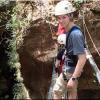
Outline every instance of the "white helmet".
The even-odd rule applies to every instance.
[[[55,7],[55,15],[59,15],[68,14],[73,12],[77,10],[73,7],[73,6],[69,1],[63,0],[65,1],[62,1],[58,3],[57,4]]]
[[[66,45],[66,34],[61,34],[59,35],[57,40],[59,44],[63,44]]]

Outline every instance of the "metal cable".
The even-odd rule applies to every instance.
[[[93,45],[95,49],[99,56],[100,56],[100,54],[92,38],[87,27],[85,21],[84,24],[86,28],[88,34]]]
[[[90,64],[94,71],[96,75],[96,77],[100,85],[100,71],[97,65],[94,60],[92,55],[88,48],[88,45],[86,39],[85,28],[86,28],[88,32],[89,32],[87,28],[86,27],[85,21],[84,18],[84,11],[83,14],[83,23],[84,33],[86,46],[85,53],[86,51],[86,56]],[[92,38],[90,34],[91,40]],[[93,43],[94,43],[94,42],[93,41]]]
[[[83,22],[84,32],[86,27],[87,32],[92,43],[95,50],[98,54],[100,57],[100,53],[95,44],[89,31],[86,24],[84,17],[84,10],[83,13]],[[86,35],[85,37],[85,42],[86,40]],[[86,42],[86,44],[87,44],[87,43]]]

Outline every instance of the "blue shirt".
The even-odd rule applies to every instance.
[[[78,29],[76,29],[71,32],[69,37],[68,38],[68,46],[67,51],[68,49],[68,55],[74,55],[71,57],[67,56],[65,60],[64,61],[63,71],[67,71],[68,72],[73,73],[75,69],[75,65],[71,63],[75,63],[75,59],[79,59],[77,58],[79,54],[84,54],[85,53],[84,46],[85,43],[83,33]],[[61,60],[64,52],[66,50],[64,48],[58,53],[57,58],[57,59]],[[76,56],[76,57],[74,60],[73,57],[74,57]],[[67,34],[66,32],[67,36],[69,33]]]
[[[73,30],[70,34],[69,38],[68,39],[68,54],[73,55],[77,55],[85,53],[84,50],[84,45],[85,43],[83,34],[80,30],[76,29],[77,30]]]

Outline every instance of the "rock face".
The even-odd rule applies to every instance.
[[[27,30],[28,35],[24,37],[24,41],[23,45],[18,51],[20,56],[20,60],[22,68],[21,69],[24,80],[24,82],[26,86],[30,92],[30,95],[32,99],[45,99],[47,95],[48,89],[49,89],[52,71],[53,63],[53,59],[56,55],[57,49],[56,41],[51,37],[53,36],[52,34],[56,32],[57,29],[56,28],[57,26],[51,23],[46,22],[46,20],[39,18],[37,20],[31,21],[30,26]],[[100,86],[96,83],[95,83],[92,81],[96,78],[93,76],[93,72],[88,62],[87,63],[85,67],[84,72],[80,81],[79,88],[79,98],[81,97],[86,98],[84,97],[90,98],[86,95],[89,91],[91,96],[94,92],[90,92],[94,89],[96,89],[100,90]],[[98,15],[93,14],[90,10],[89,12],[86,12],[85,17],[87,26],[92,37],[94,42],[96,45],[99,51],[100,51],[100,36],[99,32],[100,26],[100,16]],[[90,50],[92,53],[98,66],[100,65],[99,58],[100,58],[97,54],[97,53],[93,47],[93,45],[92,45],[87,32],[86,31],[87,40]],[[77,18],[77,23],[80,25],[82,25],[81,20],[80,22]],[[48,19],[52,21],[53,23],[53,19]],[[51,18],[50,16],[47,18]],[[84,91],[86,92],[83,92]],[[97,94],[98,96],[98,93]]]
[[[47,27],[48,25],[40,23],[40,25],[39,26],[34,28],[35,27],[32,27],[29,29],[30,31],[29,35],[25,37],[24,41],[24,45],[22,49],[23,50],[19,50],[22,52],[19,52],[21,65],[22,65],[22,72],[25,82],[25,83],[29,90],[31,95],[32,99],[41,98],[45,98],[46,95],[49,88],[51,77],[52,69],[53,57],[56,56],[56,46],[53,40],[52,41],[52,37],[50,33],[47,33],[48,28]],[[45,32],[42,32],[43,31]]]

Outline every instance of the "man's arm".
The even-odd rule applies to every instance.
[[[85,42],[84,39],[82,32],[79,30],[75,30],[77,31],[73,31],[72,37],[73,47],[73,54],[78,56],[78,59],[75,70],[72,76],[75,77],[79,77],[80,76],[82,71],[83,71],[83,68],[85,64],[86,60],[86,55],[84,45]]]
[[[83,70],[83,68],[86,62],[86,54],[79,54],[78,57],[78,62],[77,62],[75,70],[72,76],[73,77],[77,78],[78,76],[79,78]]]

